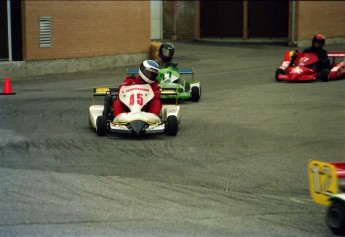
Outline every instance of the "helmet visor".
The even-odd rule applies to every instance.
[[[314,42],[315,44],[324,45],[325,41],[325,40],[320,39],[316,39]]]
[[[163,48],[162,51],[163,56],[168,57],[172,56],[171,55],[171,50],[169,49]]]
[[[144,75],[146,77],[150,80],[153,81],[155,81],[158,75],[158,71],[154,69],[149,69],[147,68],[143,65],[141,65],[141,71]]]

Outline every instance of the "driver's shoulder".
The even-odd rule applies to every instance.
[[[312,47],[308,47],[303,49],[303,53],[313,53],[314,51]]]

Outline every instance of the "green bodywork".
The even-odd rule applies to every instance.
[[[191,73],[193,79],[189,80],[182,79],[180,74],[177,68],[173,67],[168,67],[166,68],[161,68],[157,77],[157,80],[161,89],[161,99],[190,99],[191,97],[190,89],[191,87],[191,83],[198,83],[200,82],[194,80],[193,78],[193,74]]]

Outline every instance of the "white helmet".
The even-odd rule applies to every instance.
[[[143,80],[149,84],[152,84],[156,79],[158,75],[159,70],[159,66],[155,61],[151,60],[145,60],[141,65],[139,69],[139,75]]]

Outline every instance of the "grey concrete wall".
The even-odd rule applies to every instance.
[[[69,73],[87,71],[97,70],[101,69],[118,67],[123,66],[138,65],[149,57],[148,53],[142,53],[140,54],[114,55],[114,56],[91,57],[87,58],[67,59],[48,60],[38,61],[31,61],[9,62],[0,62],[0,80],[6,77],[10,77],[11,79],[20,80],[29,79],[34,76],[54,74],[65,73]]]

